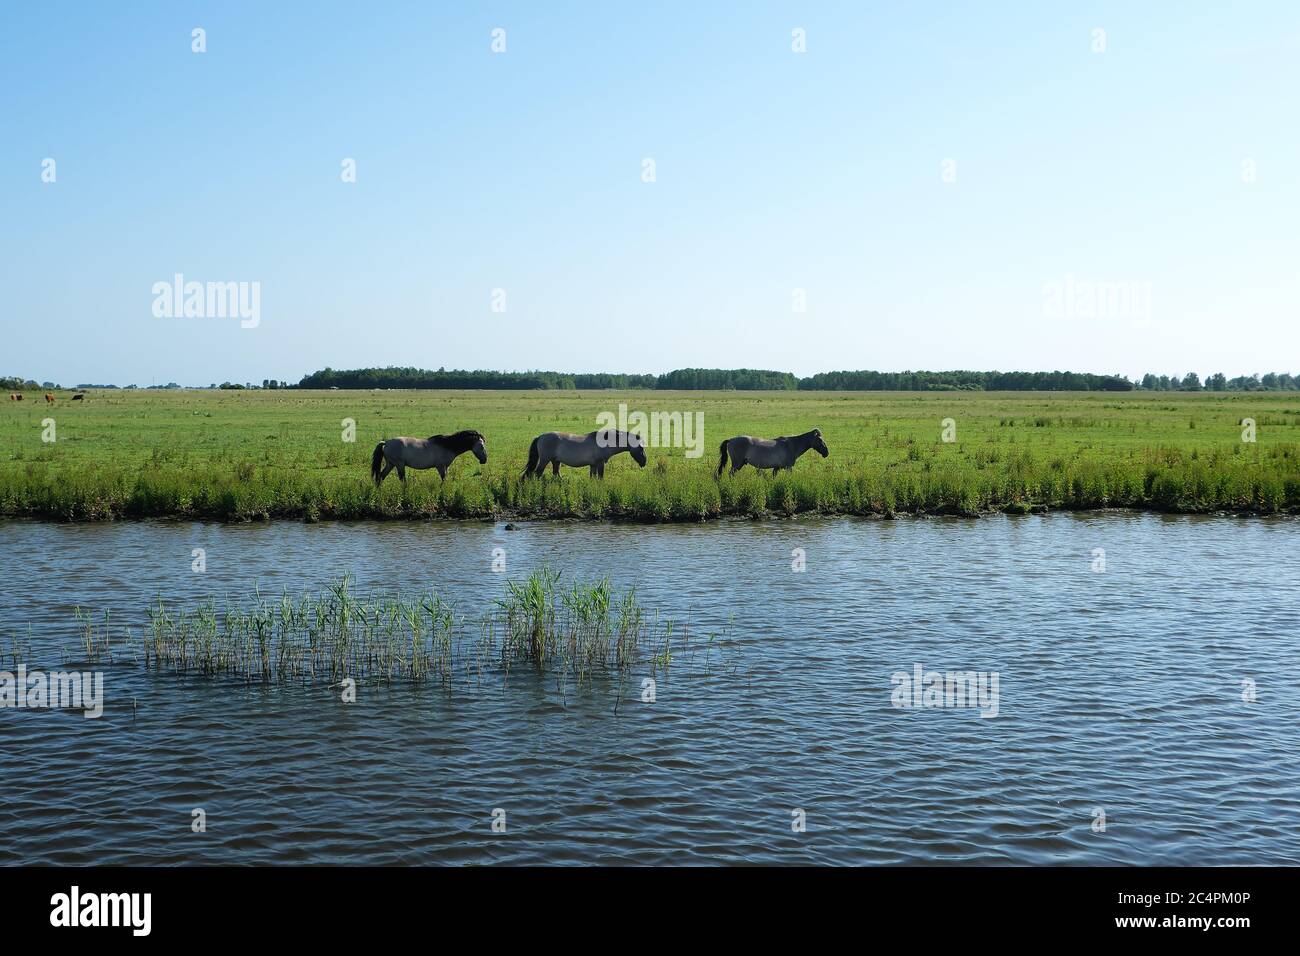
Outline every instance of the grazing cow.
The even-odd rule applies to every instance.
[[[84,400],[85,396],[83,393],[73,394],[71,401],[79,401]]]
[[[44,397],[48,404],[55,404],[55,399],[52,394],[46,393]]]

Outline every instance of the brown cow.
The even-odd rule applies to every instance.
[[[46,393],[44,397],[48,404],[55,404],[55,399],[52,394]]]

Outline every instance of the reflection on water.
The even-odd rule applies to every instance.
[[[1296,521],[1102,514],[954,520],[743,522],[661,527],[542,523],[512,531],[487,523],[273,525],[0,523],[0,647],[31,629],[29,661],[56,667],[76,644],[73,608],[111,609],[114,623],[139,628],[145,607],[160,593],[173,603],[318,587],[349,572],[364,591],[435,589],[471,617],[502,594],[503,576],[492,572],[493,548],[503,548],[511,576],[544,562],[580,577],[611,576],[617,588],[636,586],[642,603],[703,633],[727,629],[726,666],[675,665],[650,704],[634,695],[615,711],[611,689],[597,681],[575,690],[520,672],[502,681],[363,687],[352,705],[324,686],[254,686],[146,673],[123,647],[105,674],[106,712],[98,721],[59,711],[0,710],[0,862],[109,863],[582,863],[1300,863],[1300,740],[1294,721],[1300,690],[1300,605],[1291,555],[1300,539]],[[998,674],[998,716],[985,719],[976,708],[892,707],[893,675],[915,669]],[[206,811],[207,833],[190,832],[193,809]],[[206,550],[206,573],[191,571],[194,548]],[[491,831],[496,808],[506,811],[506,833]],[[1242,700],[1245,680],[1255,681],[1257,701]],[[791,827],[798,809],[806,814],[806,833]],[[806,571],[791,570],[802,548]]]

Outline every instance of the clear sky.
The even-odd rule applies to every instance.
[[[1136,374],[1300,372],[1300,3],[1278,2],[725,3],[7,3],[0,15],[0,250],[5,298],[0,372],[71,384],[296,380],[314,369],[375,365],[649,373],[687,366],[766,367],[806,374],[833,369],[1053,369]],[[257,327],[229,317],[156,317],[154,285],[181,273],[186,281],[259,283]],[[1075,295],[1108,287],[1129,301],[1090,311]],[[206,30],[206,53],[192,52],[194,27]],[[505,52],[493,53],[493,29],[505,30]],[[493,311],[493,289],[505,290],[505,312]]]

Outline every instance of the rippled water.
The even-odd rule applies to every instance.
[[[106,713],[96,721],[68,711],[0,709],[0,862],[107,863],[1064,863],[1221,864],[1300,863],[1300,599],[1295,586],[1300,522],[1101,514],[941,520],[838,520],[657,527],[543,523],[512,530],[481,523],[274,525],[0,523],[0,635],[31,632],[30,662],[56,667],[76,644],[74,606],[112,610],[115,623],[138,625],[159,592],[173,602],[318,586],[351,572],[362,590],[436,589],[469,616],[502,593],[502,576],[491,572],[492,548],[504,547],[512,576],[547,561],[569,573],[636,586],[644,604],[700,633],[727,630],[713,657],[676,661],[652,703],[622,702],[600,681],[560,694],[553,683],[518,672],[502,681],[363,687],[354,705],[323,686],[251,686],[149,673],[129,661],[106,669]],[[998,672],[998,716],[984,719],[974,708],[894,708],[892,674],[925,669]],[[191,571],[191,548],[207,550],[207,573]],[[207,812],[207,833],[191,833],[192,809]],[[491,832],[493,809],[506,810],[506,833]],[[806,833],[792,831],[793,810],[806,813]],[[806,572],[791,571],[795,548],[806,554]],[[1093,572],[1095,548],[1105,548],[1105,573]],[[1255,681],[1257,701],[1243,701],[1244,680]]]

